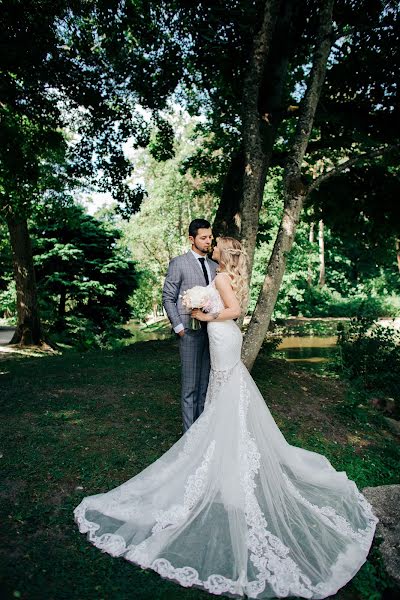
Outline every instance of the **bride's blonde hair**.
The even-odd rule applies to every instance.
[[[248,282],[247,271],[246,254],[240,242],[234,238],[222,236],[217,239],[218,246],[220,253],[219,267],[217,269],[218,272],[225,272],[230,276],[233,290],[242,308],[242,313],[244,313],[247,307],[247,302],[248,298],[247,289]]]

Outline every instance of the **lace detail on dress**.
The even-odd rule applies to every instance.
[[[222,370],[218,370],[211,368],[210,370],[209,381],[204,406],[204,411],[211,405],[218,395],[219,392],[224,383],[228,382],[233,370],[234,369]],[[192,426],[188,431],[192,430]],[[210,352],[211,354],[211,347]]]
[[[174,568],[168,560],[163,558],[154,560],[151,567],[163,577],[176,580],[184,587],[190,587],[194,585],[201,585],[202,583],[199,579],[198,573],[195,568],[190,567]]]
[[[175,505],[164,511],[159,511],[154,515],[156,522],[152,529],[152,533],[156,533],[164,529],[169,526],[173,526],[183,520],[188,516],[190,511],[202,497],[205,488],[209,466],[215,449],[215,441],[213,441],[205,452],[202,464],[197,468],[194,474],[190,475],[185,486],[183,505]]]
[[[254,491],[256,487],[254,479],[259,470],[260,464],[260,456],[255,442],[247,429],[246,418],[250,395],[245,382],[242,366],[241,377],[240,406],[239,411],[241,424],[240,441],[240,451],[241,463],[240,468],[242,484],[245,496],[245,515],[248,528],[248,546],[250,553],[250,559],[259,572],[257,580],[248,583],[246,592],[254,597],[264,590],[267,581],[278,596],[299,595],[312,598],[311,581],[301,573],[295,562],[288,556],[289,550],[278,537],[270,533],[267,528],[268,524],[260,508]]]
[[[356,489],[356,496],[361,507],[368,521],[367,528],[355,531],[344,517],[338,514],[332,507],[326,506],[320,507],[312,503],[302,496],[301,494],[285,473],[282,474],[292,494],[305,505],[320,516],[322,521],[339,533],[351,538],[358,542],[361,547],[367,551],[370,546],[370,540],[376,524],[378,520],[372,512],[372,507],[364,496]]]
[[[74,516],[79,528],[80,533],[88,533],[88,539],[98,548],[108,553],[113,556],[119,556],[126,550],[126,544],[123,537],[115,534],[104,534],[98,537],[96,535],[96,531],[99,529],[100,525],[87,520],[85,514],[90,507],[85,499],[74,509]]]
[[[220,595],[224,593],[229,593],[238,595],[242,595],[244,591],[245,577],[245,572],[243,571],[240,577],[235,581],[220,575],[214,574],[209,576],[206,581],[200,581],[198,571],[191,567],[175,568],[167,559],[162,558],[154,560],[151,567],[163,577],[174,580],[184,587],[190,587],[194,585],[201,587],[216,595]]]

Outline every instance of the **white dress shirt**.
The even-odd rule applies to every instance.
[[[193,255],[197,260],[200,258],[205,258],[205,262],[204,262],[206,270],[208,275],[209,281],[211,284],[211,275],[210,268],[208,262],[207,256],[203,256],[199,254],[192,250],[191,251]],[[174,328],[175,333],[177,333],[177,334],[184,329],[184,325],[181,323]],[[204,277],[202,266],[200,262],[198,262],[198,266],[201,271],[201,272]]]

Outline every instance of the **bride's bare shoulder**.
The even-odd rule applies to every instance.
[[[219,287],[226,288],[227,286],[231,287],[232,286],[231,282],[231,278],[229,274],[225,272],[218,272],[216,275],[215,280],[215,284],[217,288]]]

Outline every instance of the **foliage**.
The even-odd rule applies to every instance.
[[[146,316],[142,311],[146,305],[151,313],[155,306],[161,307],[161,291],[168,264],[171,258],[188,250],[188,224],[195,217],[212,219],[215,198],[205,194],[199,195],[198,190],[201,184],[201,179],[192,177],[189,173],[181,173],[181,164],[194,147],[190,137],[197,120],[188,118],[187,114],[172,111],[167,115],[175,130],[174,147],[174,156],[161,163],[153,157],[151,150],[142,150],[135,153],[134,160],[143,178],[148,195],[142,204],[138,213],[132,216],[129,222],[122,224],[123,242],[146,275],[141,276],[138,289],[133,300],[135,315],[142,319]],[[146,293],[150,293],[149,299],[145,300]]]
[[[261,348],[261,352],[263,356],[271,356],[276,350],[282,341],[282,336],[278,334],[272,334],[268,333],[264,340]]]
[[[148,316],[154,312],[155,307],[161,306],[161,291],[158,280],[154,272],[147,270],[138,272],[138,279],[137,288],[133,293],[129,301],[129,303],[132,309],[132,316],[144,322]]]
[[[308,207],[297,229],[296,236],[292,249],[288,256],[285,273],[275,308],[274,315],[275,319],[291,316],[318,317],[354,317],[358,312],[373,309],[378,316],[394,316],[400,312],[400,304],[396,299],[400,291],[394,239],[392,235],[384,237],[382,229],[377,229],[375,221],[368,222],[372,233],[373,229],[377,234],[355,236],[352,230],[346,233],[345,222],[336,217],[331,229],[329,220],[324,226],[326,283],[322,287],[318,283],[319,255],[318,240],[311,244],[309,237],[311,222],[318,224],[318,217],[312,207]],[[255,307],[260,287],[264,280],[265,267],[270,256],[283,209],[281,167],[276,167],[272,172],[266,186],[263,205],[260,215],[260,221],[250,294],[250,311]],[[335,226],[340,222],[341,227]]]
[[[109,190],[118,203],[116,211],[125,221],[144,204],[144,210],[126,226],[128,244],[142,268],[154,274],[159,289],[169,258],[186,248],[186,227],[192,215],[213,218],[231,160],[240,151],[243,83],[262,3],[227,0],[210,3],[189,3],[178,0],[157,4],[145,0],[80,3],[76,1],[3,2],[4,19],[0,25],[5,50],[0,57],[1,87],[0,210],[31,213],[32,207],[51,195],[50,211],[70,188]],[[398,175],[391,156],[330,180],[313,194],[288,262],[288,269],[274,315],[351,313],[355,308],[342,302],[343,298],[369,295],[368,284],[379,279],[391,295],[399,288],[388,257],[395,233],[394,200],[398,189]],[[303,175],[308,182],[318,161],[325,170],[353,152],[360,152],[378,144],[395,143],[396,86],[399,57],[396,23],[397,8],[392,2],[352,3],[342,0],[335,3],[335,41]],[[301,98],[316,25],[311,3],[296,3],[291,35],[290,66],[281,105],[269,117],[283,116],[274,150],[274,164],[282,165],[293,135],[297,112],[287,110]],[[279,174],[274,170],[270,172],[251,297],[254,306],[272,244],[279,211]],[[316,220],[322,216],[326,222],[328,287],[320,293],[314,286],[310,291],[306,284],[310,261],[315,272],[316,254],[307,241],[308,218]],[[172,94],[177,103],[203,118],[179,139],[182,124],[161,113]],[[133,166],[140,171],[140,152],[136,153],[134,166],[123,150],[127,139],[135,149],[148,146],[143,186],[129,179]],[[260,113],[270,112],[267,79],[260,95]],[[274,41],[266,75],[279,60],[280,39]],[[150,109],[150,125],[137,106]],[[263,131],[268,137],[268,129],[263,121]],[[386,210],[380,210],[383,197]]]
[[[109,192],[121,205],[119,209],[123,218],[127,218],[138,209],[145,193],[141,186],[130,186],[126,181],[133,167],[123,151],[126,140],[136,147],[149,144],[149,129],[138,108],[139,102],[156,114],[165,104],[180,78],[180,45],[164,26],[166,15],[164,7],[143,0],[123,2],[119,0],[91,2],[32,0],[26,2],[6,0],[2,4],[0,74],[0,216],[8,222],[14,248],[19,243],[17,273],[18,299],[25,295],[26,301],[18,306],[18,335],[21,341],[40,343],[44,338],[37,302],[29,235],[26,229],[26,221],[44,197],[52,195],[51,209],[57,196],[79,186]],[[17,231],[25,233],[24,243],[20,243]]]
[[[3,287],[6,283],[8,285],[4,289],[0,289],[0,316],[12,323],[15,319],[16,311],[16,288],[15,283],[13,279],[9,279],[3,278],[2,281]]]
[[[326,286],[322,288],[316,287],[309,288],[303,285],[304,292],[302,298],[302,303],[297,307],[301,310],[301,315],[307,317],[351,317],[357,314],[365,312],[373,312],[376,316],[385,317],[396,316],[398,309],[394,299],[392,301],[384,296],[374,295],[367,295],[368,284],[367,286],[359,286],[361,289],[359,293],[355,289],[351,295],[344,297],[336,290]]]
[[[334,3],[334,42],[329,62],[326,80],[318,107],[312,136],[304,169],[304,178],[310,181],[315,165],[321,160],[324,171],[351,154],[385,143],[398,143],[398,134],[392,126],[398,111],[396,100],[397,74],[400,64],[398,17],[398,5],[393,2],[369,2],[365,0],[355,3],[340,0]],[[262,3],[228,0],[211,4],[198,2],[191,6],[182,1],[177,33],[185,42],[182,59],[186,69],[177,100],[185,104],[191,114],[203,114],[208,118],[197,127],[197,134],[205,141],[186,159],[186,166],[205,179],[205,189],[220,194],[230,162],[241,149],[241,135],[243,86],[254,36],[261,20]],[[282,40],[277,33],[273,40],[259,100],[260,115],[266,113],[271,121],[280,123],[274,150],[274,163],[283,165],[292,138],[297,113],[288,109],[297,105],[304,90],[304,80],[308,69],[315,32],[317,11],[311,2],[296,3],[290,35],[289,70],[285,79],[282,106],[272,106],[275,100],[267,95],[271,88],[270,78],[280,76]],[[375,206],[379,206],[378,193],[375,177],[376,169],[363,164],[354,179],[363,180],[364,189],[371,188],[370,198]],[[310,200],[318,207],[324,202],[324,194],[328,188],[335,190],[335,179],[330,179],[324,187],[324,193],[316,192]],[[340,199],[344,205],[349,196],[357,202],[356,196],[347,190]],[[340,177],[351,185],[353,175],[351,170]],[[262,130],[267,141],[270,130],[262,121]],[[288,8],[288,3],[282,3],[282,11]],[[393,156],[389,164],[397,165]],[[390,212],[398,210],[392,205]]]
[[[43,316],[50,331],[58,333],[58,338],[66,343],[89,347],[96,345],[102,346],[118,333],[120,338],[124,332],[117,327],[130,318],[131,311],[128,299],[137,285],[137,275],[135,266],[126,250],[118,246],[120,232],[116,229],[101,223],[85,213],[81,207],[72,205],[57,210],[57,219],[45,211],[38,211],[32,224],[31,230],[33,241],[38,292]]]
[[[389,325],[383,325],[376,321],[373,314],[365,314],[352,319],[349,328],[342,326],[339,329],[338,343],[340,348],[340,366],[350,379],[356,380],[368,394],[373,393],[393,397],[396,403],[398,413],[400,414],[400,331]]]
[[[84,185],[95,185],[98,189],[110,191],[126,210],[136,211],[143,196],[140,191],[127,185],[126,179],[131,170],[131,164],[124,154],[123,145],[128,138],[135,146],[146,146],[149,141],[149,130],[144,118],[137,110],[138,103],[157,113],[174,89],[181,74],[179,45],[162,25],[167,17],[162,7],[143,1],[122,3],[117,0],[107,3],[100,1],[86,3],[58,0],[54,2],[30,0],[26,2],[2,2],[3,18],[0,26],[4,50],[0,58],[1,84],[1,130],[3,143],[0,150],[0,207],[6,212],[23,208],[28,213],[36,198],[32,195],[43,183],[41,173],[49,151],[69,152],[68,179],[77,179]],[[63,175],[57,170],[58,177]]]
[[[292,320],[276,319],[276,327],[280,333],[280,334],[285,336],[292,335],[299,337],[309,336],[326,337],[337,335],[337,328],[338,322],[336,319],[316,318],[312,318],[312,320],[299,320],[295,318]]]

